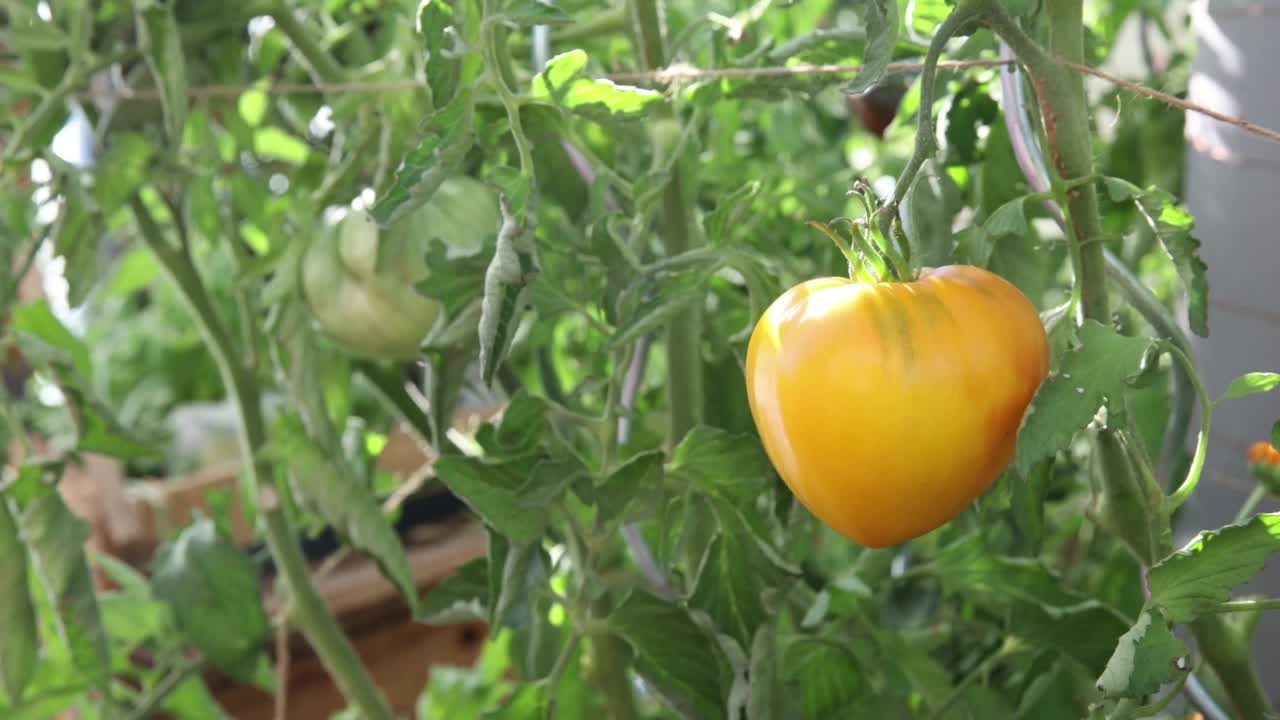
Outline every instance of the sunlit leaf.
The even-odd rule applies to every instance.
[[[636,87],[617,84],[611,81],[585,77],[581,74],[587,63],[587,54],[579,49],[551,57],[545,68],[533,78],[529,95],[533,100],[549,100],[574,110],[585,111],[601,109],[608,114],[632,115],[643,111],[663,97],[657,91]]]
[[[1268,393],[1280,385],[1280,373],[1268,372],[1251,372],[1243,375],[1232,381],[1227,390],[1214,404],[1227,400],[1244,398],[1252,395]]]
[[[1180,550],[1159,562],[1149,570],[1147,579],[1151,592],[1151,604],[1160,608],[1171,621],[1186,623],[1230,599],[1232,590],[1250,579],[1261,571],[1267,558],[1280,548],[1280,513],[1259,514],[1242,525],[1233,525],[1210,531],[1203,531]]]
[[[1018,435],[1016,462],[1018,471],[1025,475],[1042,458],[1066,447],[1075,433],[1087,426],[1104,402],[1120,402],[1130,378],[1138,374],[1140,364],[1151,343],[1150,339],[1124,336],[1090,319],[1080,328],[1078,346],[1069,350],[1061,361],[1057,375],[1044,382],[1033,399]]]

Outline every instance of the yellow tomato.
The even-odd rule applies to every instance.
[[[923,535],[950,521],[990,486],[1012,459],[1020,420],[1048,370],[1048,339],[1035,307],[1018,289],[993,273],[971,266],[949,266],[923,271],[915,281],[868,283],[841,278],[819,278],[798,284],[776,299],[757,323],[749,343],[746,365],[747,393],[753,417],[768,456],[792,492],[818,518],[843,536],[868,547],[886,547]]]

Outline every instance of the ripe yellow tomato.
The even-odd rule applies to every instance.
[[[1012,459],[1020,420],[1048,370],[1048,341],[1036,308],[1015,286],[981,268],[960,265],[924,270],[915,281],[870,283],[841,278],[818,278],[798,284],[776,299],[756,324],[747,349],[746,376],[749,405],[768,457],[793,493],[819,519],[844,536],[867,547],[886,547],[923,535],[950,521],[990,486]]]

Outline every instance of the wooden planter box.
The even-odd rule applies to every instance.
[[[434,665],[469,666],[474,662],[488,633],[483,623],[430,626],[415,621],[395,587],[381,575],[373,561],[351,552],[341,556],[311,558],[318,590],[396,712],[410,716]],[[110,554],[143,571],[167,530],[184,526],[195,509],[207,509],[210,492],[236,489],[237,462],[214,467],[186,477],[126,483],[119,463],[107,457],[88,455],[81,467],[68,467],[59,488],[71,509],[89,522],[93,532],[86,546],[93,551]],[[214,696],[229,716],[242,720],[321,720],[345,707],[345,701],[304,639],[294,632],[267,649],[285,675],[276,682],[283,685],[285,714],[277,715],[278,698],[212,670],[204,676]],[[421,596],[463,564],[486,553],[487,539],[482,525],[442,486],[415,495],[415,502],[429,506],[428,520],[400,528],[411,569]],[[433,458],[406,432],[394,432],[378,462],[380,467],[404,478],[421,471]],[[233,501],[231,514],[233,538],[246,547],[254,541],[253,533]],[[263,580],[264,605],[273,616],[278,607],[273,577]],[[95,570],[94,584],[100,589],[110,588],[108,577]],[[9,460],[20,462],[22,457],[11,447]],[[280,661],[281,646],[288,657]]]

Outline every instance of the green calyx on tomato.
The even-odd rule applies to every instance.
[[[991,485],[1012,460],[1020,421],[1048,370],[1049,353],[1046,333],[1034,305],[1012,284],[978,267],[954,265],[920,271],[911,281],[880,282],[830,277],[802,281],[775,300],[759,320],[747,346],[746,377],[749,405],[766,452],[788,487],[816,517],[843,536],[868,547],[887,547],[926,534],[954,518]]]
[[[468,177],[452,177],[444,181],[427,203],[390,227],[381,230],[364,211],[349,211],[337,226],[314,237],[303,254],[300,270],[300,285],[305,300],[322,334],[352,354],[379,359],[414,359],[448,320],[442,301],[419,293],[415,287],[432,274],[426,260],[431,243],[444,243],[449,258],[475,255],[494,243],[500,218],[495,197],[481,182]]]

